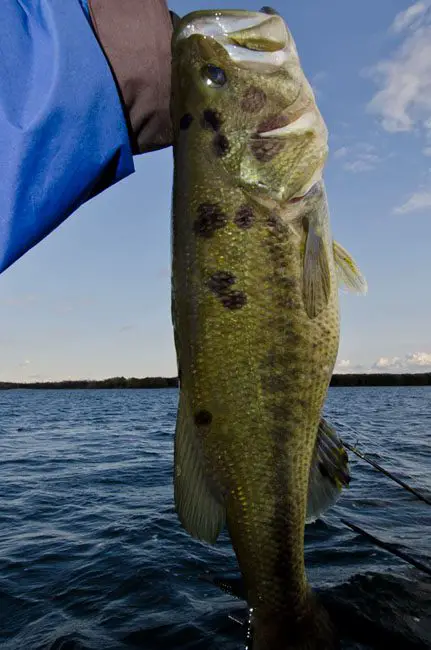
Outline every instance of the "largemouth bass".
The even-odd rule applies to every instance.
[[[172,287],[174,332],[180,382],[180,394],[175,443],[175,504],[181,522],[189,534],[213,544],[226,523],[246,586],[254,650],[335,649],[336,638],[325,612],[315,600],[307,582],[304,563],[304,525],[331,504],[348,478],[346,455],[337,437],[325,426],[318,426],[339,346],[338,277],[351,287],[362,292],[366,284],[349,254],[332,240],[322,172],[327,155],[327,130],[301,66],[294,41],[283,19],[271,12],[222,11],[194,12],[181,20],[173,35],[172,114],[175,134],[174,159]]]

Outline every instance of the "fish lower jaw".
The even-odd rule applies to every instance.
[[[301,201],[307,197],[314,189],[318,184],[322,182],[323,178],[321,169],[318,169],[313,175],[309,182],[301,188],[302,189],[289,199],[288,203],[297,203]]]

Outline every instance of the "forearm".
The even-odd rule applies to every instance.
[[[132,154],[170,145],[169,97],[171,25],[164,0],[94,0],[86,17],[78,0],[20,0],[2,0],[0,12],[0,164],[2,179],[0,198],[0,273],[55,228],[86,200],[133,172]],[[134,16],[141,30],[134,30],[132,11],[137,1],[142,15],[144,7],[152,7],[146,25],[142,16]],[[137,55],[133,47],[139,47],[139,39],[143,42]],[[119,6],[125,11],[122,19],[118,14]],[[127,71],[128,56],[131,67]],[[139,71],[139,57],[143,65]]]

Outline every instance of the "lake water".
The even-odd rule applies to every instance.
[[[173,438],[178,392],[174,389],[166,390],[0,391],[0,647],[6,650],[59,650],[147,648],[232,650],[241,648],[243,630],[227,617],[240,603],[199,578],[201,574],[236,570],[236,562],[225,532],[214,548],[195,541],[182,530],[173,509],[172,470]],[[324,519],[306,528],[306,561],[312,586],[345,585],[352,575],[369,571],[419,578],[420,572],[350,531],[339,521],[341,516],[410,551],[418,560],[430,561],[431,509],[351,454],[352,486]],[[337,427],[342,436],[427,495],[431,495],[431,387],[397,388],[331,388],[325,411],[332,421],[354,428]]]

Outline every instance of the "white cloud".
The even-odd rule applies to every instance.
[[[338,149],[333,153],[333,157],[337,159],[339,159],[345,157],[349,151],[347,147],[344,146]]]
[[[364,172],[373,170],[380,161],[380,157],[375,154],[368,153],[364,153],[360,152],[357,155],[355,160],[349,161],[344,164],[344,169],[351,172],[356,173]]]
[[[403,358],[399,357],[380,357],[372,366],[370,370],[380,372],[415,372],[431,371],[431,353],[423,352],[416,352],[405,355]]]
[[[342,359],[339,361],[337,361],[335,368],[335,372],[345,372],[350,369],[351,364],[350,360],[346,360]]]
[[[395,33],[399,33],[409,27],[415,27],[420,19],[431,5],[431,0],[426,0],[417,2],[409,7],[404,11],[397,14],[390,29]]]
[[[410,213],[416,211],[424,211],[426,210],[431,211],[431,191],[419,191],[412,194],[405,203],[400,206],[395,208],[394,212],[398,214],[405,214]]]
[[[364,365],[352,363],[350,359],[341,359],[337,361],[334,370],[334,374],[377,373],[389,373],[394,372],[403,373],[426,372],[431,372],[431,352],[415,352],[404,355],[404,357],[399,356],[389,357],[382,356],[370,365]]]
[[[392,32],[403,35],[403,40],[391,57],[378,63],[368,72],[380,88],[368,105],[368,111],[378,116],[384,129],[391,132],[411,131],[418,127],[424,129],[431,136],[431,0],[423,0],[412,5],[405,11],[396,16],[391,28]]]
[[[336,159],[343,159],[343,168],[347,171],[354,173],[364,172],[373,170],[382,159],[375,153],[375,146],[366,142],[358,142],[348,147],[343,146],[336,150],[332,156]]]
[[[358,142],[356,146],[357,146],[358,150],[365,151],[363,152],[371,153],[375,151],[376,149],[375,145],[372,144],[368,142],[360,141],[362,142]]]
[[[20,367],[24,367],[30,365],[31,361],[27,359],[25,360],[19,364]]]
[[[400,357],[394,357],[390,358],[386,357],[381,357],[372,365],[372,369],[381,370],[397,369],[401,368],[402,362]]]
[[[346,359],[342,359],[337,362],[335,366],[334,373],[338,374],[349,373],[359,373],[365,371],[364,367],[360,364],[352,364],[351,360]]]
[[[405,361],[408,366],[431,366],[431,353],[419,352],[406,355]]]
[[[431,158],[431,146],[428,146],[423,149],[423,154],[426,156],[430,156]]]
[[[350,360],[343,360],[343,359],[339,361],[337,365],[341,368],[349,367],[351,364]]]

